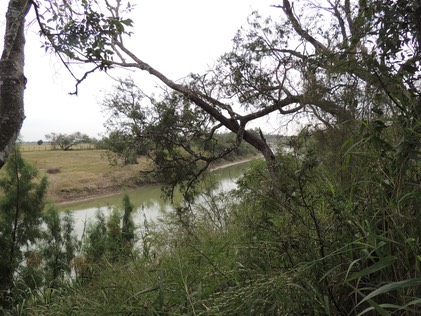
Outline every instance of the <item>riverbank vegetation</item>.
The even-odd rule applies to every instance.
[[[93,3],[85,1],[78,16],[66,6],[53,7],[44,14],[64,17],[52,33],[46,28],[50,46],[64,56],[95,64],[100,70],[117,66],[146,71],[168,86],[160,96],[148,96],[129,78],[120,81],[104,99],[104,108],[110,112],[107,125],[124,163],[145,149],[154,165],[150,175],[163,182],[165,195],[170,199],[176,187],[184,194],[184,199],[158,223],[132,221],[133,208],[129,199],[125,198],[120,211],[116,210],[107,218],[99,212],[95,222],[87,227],[81,241],[71,235],[72,217],[45,216],[27,227],[25,214],[40,214],[38,208],[31,213],[25,196],[36,202],[29,205],[43,206],[44,180],[34,180],[36,174],[16,156],[9,163],[5,180],[0,182],[6,195],[1,201],[2,213],[1,232],[9,256],[0,262],[7,276],[1,285],[3,313],[38,315],[321,315],[415,315],[421,313],[421,159],[421,102],[420,79],[421,7],[417,1],[330,1],[323,6],[314,1],[292,2],[284,0],[275,8],[282,16],[274,20],[254,14],[235,37],[233,50],[220,58],[214,68],[203,76],[194,74],[181,83],[173,81],[143,61],[127,48],[122,39],[133,21],[120,18],[119,6],[107,5],[114,20],[96,14]],[[255,162],[239,181],[236,191],[214,195],[200,182],[210,164],[233,153],[245,141],[265,158]],[[300,132],[288,140],[289,151],[270,144],[261,129],[250,129],[257,120],[276,113],[287,116],[292,114],[306,122]],[[220,146],[219,131],[225,128],[233,133],[226,146]],[[98,32],[85,33],[85,14],[90,17],[89,28]]]
[[[182,204],[160,222],[133,223],[131,215],[134,210],[126,197],[120,211],[115,210],[108,219],[99,213],[95,223],[87,227],[83,240],[77,241],[71,233],[71,217],[55,220],[55,232],[61,232],[56,249],[56,259],[60,258],[60,267],[46,255],[52,251],[32,251],[27,257],[28,267],[20,266],[13,299],[12,314],[46,315],[145,314],[240,315],[337,314],[418,314],[420,290],[419,206],[419,164],[415,162],[406,166],[404,173],[397,172],[394,178],[381,176],[393,168],[394,161],[387,158],[394,153],[392,147],[377,146],[377,141],[367,140],[367,127],[362,125],[354,133],[305,130],[291,141],[292,152],[279,151],[277,156],[285,178],[273,187],[263,160],[256,161],[239,181],[237,190],[213,196],[205,188],[200,196],[208,202],[198,205]],[[392,142],[395,134],[384,133],[383,141]],[[330,148],[341,146],[334,151],[325,151],[328,143]],[[344,144],[342,135],[353,142]]]
[[[46,194],[47,198],[57,203],[88,198],[108,194],[116,193],[135,188],[146,184],[159,182],[159,178],[144,174],[150,167],[151,161],[146,155],[142,155],[130,153],[132,163],[124,163],[123,153],[112,152],[113,147],[107,143],[108,137],[95,144],[96,148],[87,149],[83,144],[70,150],[52,150],[50,144],[43,144],[43,148],[31,149],[35,146],[22,144],[22,155],[25,160],[37,168],[41,174],[48,177],[49,184]],[[220,161],[213,163],[212,167],[254,157],[257,152],[248,146],[243,145]],[[225,139],[233,136],[220,134],[220,143],[222,147],[227,145]]]

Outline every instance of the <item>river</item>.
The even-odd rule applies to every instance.
[[[163,213],[172,209],[171,204],[164,200],[161,195],[161,185],[148,185],[135,190],[113,195],[105,196],[83,201],[79,201],[60,206],[60,210],[68,210],[72,212],[75,223],[75,231],[78,236],[82,235],[85,226],[95,218],[95,214],[100,210],[106,215],[109,215],[114,208],[122,209],[122,199],[124,194],[128,194],[131,202],[135,207],[136,211],[133,217],[136,225],[139,225],[145,221],[156,221]],[[215,185],[212,192],[228,191],[236,188],[236,181],[244,172],[251,162],[248,161],[225,167],[216,169],[210,173],[210,179]]]

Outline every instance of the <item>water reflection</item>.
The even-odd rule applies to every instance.
[[[163,199],[161,193],[161,187],[158,185],[149,185],[135,190],[126,192],[129,196],[131,203],[135,206],[136,210],[133,216],[134,222],[138,225],[143,224],[146,219],[149,222],[156,221],[164,212],[168,212],[172,210],[173,206]],[[81,236],[84,230],[95,217],[99,209],[106,216],[110,215],[114,208],[122,209],[122,198],[125,193],[101,197],[87,201],[76,202],[59,207],[63,210],[71,210],[75,223],[75,231],[78,236]],[[212,192],[217,193],[234,189],[236,186],[236,180],[244,173],[245,169],[249,166],[249,162],[239,164],[213,171],[207,181],[208,183],[213,183]]]

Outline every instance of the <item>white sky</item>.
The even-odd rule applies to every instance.
[[[192,72],[200,73],[212,66],[218,57],[231,48],[231,40],[253,10],[257,10],[264,16],[271,14],[275,15],[278,9],[270,8],[270,4],[277,4],[278,0],[215,0],[211,1],[197,0],[132,0],[131,3],[136,5],[133,18],[135,26],[133,30],[134,34],[130,41],[129,45],[137,55],[173,80],[184,77]],[[74,82],[64,67],[55,56],[45,53],[41,46],[37,25],[33,24],[27,30],[25,73],[28,80],[25,96],[25,112],[26,116],[21,133],[24,141],[45,140],[45,135],[51,132],[60,133],[72,133],[78,131],[100,139],[105,131],[103,124],[105,120],[99,102],[103,99],[104,91],[109,91],[114,83],[105,73],[96,73],[79,86],[79,96],[71,96],[67,93],[74,91]],[[150,87],[159,81],[146,74],[140,76],[136,74],[136,81],[142,86]],[[2,0],[0,4],[0,35],[4,36],[4,19],[8,1]],[[109,72],[116,77],[124,77],[126,73],[119,71]],[[3,40],[0,45],[2,50]]]

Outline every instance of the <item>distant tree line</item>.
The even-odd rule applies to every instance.
[[[39,140],[35,143],[40,146],[43,145],[50,145],[52,150],[62,150],[67,151],[75,149],[76,145],[89,144],[95,149],[100,149],[109,151],[109,157],[111,162],[115,163],[132,164],[137,162],[136,157],[149,154],[152,148],[152,144],[137,141],[134,136],[121,130],[114,130],[99,140],[78,131],[70,134],[52,132],[46,135],[45,140]],[[228,148],[235,140],[235,133],[217,133],[215,136],[215,142],[211,150],[222,150]],[[256,150],[247,143],[243,143],[224,157],[227,160],[233,160],[237,158],[255,154]],[[285,144],[288,137],[277,135],[266,135],[268,142],[275,145]],[[194,141],[190,145],[197,146]],[[256,129],[253,133],[259,133]]]
[[[148,156],[152,153],[154,144],[146,140],[141,142],[132,135],[120,130],[114,130],[107,136],[96,142],[95,145],[96,149],[103,149],[109,151],[109,160],[114,164],[122,163],[123,164],[135,164],[137,156]],[[256,149],[245,143],[243,143],[232,151],[232,152],[223,158],[227,160],[233,160],[239,157],[249,156],[257,153]],[[233,142],[236,137],[234,133],[218,133],[215,137],[216,141],[213,147],[218,147],[220,150],[229,148],[231,143]],[[198,146],[193,140],[190,145],[193,147]],[[181,145],[178,149],[182,150]]]
[[[71,134],[60,134],[62,133],[57,134],[53,132],[52,133],[45,135],[45,137],[50,143],[52,147],[52,149],[60,149],[65,151],[70,150],[73,146],[84,143],[91,143],[96,141],[87,135],[80,132],[75,132]],[[40,141],[38,141],[38,145],[43,143],[40,144]]]

